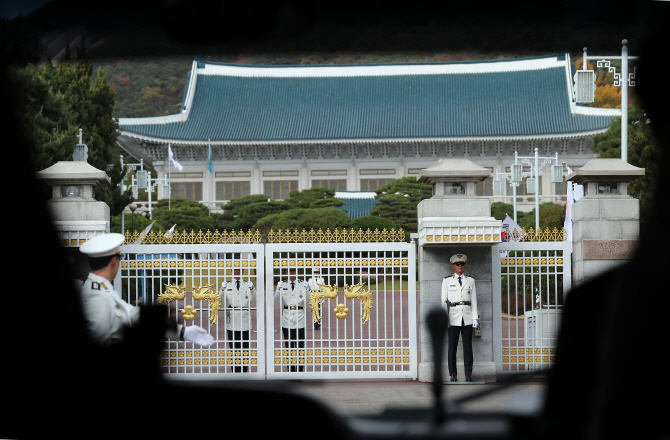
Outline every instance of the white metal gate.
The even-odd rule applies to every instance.
[[[215,338],[215,343],[209,347],[202,347],[189,342],[166,340],[162,355],[162,372],[168,375],[178,374],[182,377],[202,378],[265,379],[264,320],[264,246],[260,244],[194,244],[186,242],[179,244],[132,244],[121,246],[124,258],[114,286],[120,286],[124,299],[135,305],[160,303],[168,305],[169,317],[185,325],[198,325],[207,330]],[[241,307],[227,303],[227,295],[218,295],[222,282],[231,280],[236,269],[240,272],[241,280],[253,282],[257,295]],[[244,326],[248,326],[247,333],[234,333],[234,327],[243,331]],[[242,314],[249,318],[242,323]]]
[[[570,243],[565,241],[547,242],[533,242],[505,242],[493,246],[493,316],[494,336],[494,360],[499,371],[535,370],[548,368],[554,361],[556,341],[561,317],[564,298],[571,286],[571,256]]]
[[[267,315],[267,378],[309,377],[325,379],[346,378],[415,378],[417,370],[417,346],[415,245],[403,242],[389,243],[279,243],[266,245]],[[276,284],[281,280],[287,284],[292,268],[298,280],[308,280],[315,268],[319,268],[325,284],[329,286],[322,294],[322,300],[314,303],[320,304],[322,317],[320,330],[314,330],[313,308],[305,302],[304,321],[297,324],[305,328],[304,340],[297,334],[282,330],[282,316],[285,304],[282,295],[275,296]]]
[[[122,248],[124,259],[114,284],[127,301],[135,305],[160,303],[168,305],[169,317],[185,325],[198,325],[208,330],[216,341],[211,347],[201,347],[188,342],[167,340],[162,355],[162,373],[183,378],[252,379],[299,377],[320,378],[415,378],[417,373],[416,265],[415,244],[404,242],[404,232],[368,231],[271,233],[269,244],[260,244],[260,234],[241,233],[237,236],[184,233],[171,238],[151,233],[142,244],[125,244]],[[326,287],[321,298],[315,302],[322,315],[320,330],[315,330],[309,291],[305,294],[302,326],[304,332],[282,332],[283,299],[275,300],[276,285],[281,278],[287,283],[292,268],[297,278],[308,281],[314,268],[319,268]],[[226,295],[219,295],[222,281],[230,282],[237,268],[243,282],[251,280],[257,291],[251,303],[242,305],[228,304]],[[246,313],[250,318],[248,335],[234,332],[236,316]],[[127,243],[137,242],[137,235],[125,238]]]

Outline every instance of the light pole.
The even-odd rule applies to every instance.
[[[621,56],[587,56],[587,48],[583,47],[583,70],[577,70],[574,77],[575,85],[575,103],[593,103],[595,99],[595,72],[591,70],[587,70],[587,60],[597,60],[597,67],[605,67],[614,74],[614,87],[621,87],[621,108],[622,112],[621,121],[621,159],[627,163],[628,137],[628,114],[627,110],[628,104],[628,86],[635,86],[635,79],[636,67],[634,67],[633,72],[629,74],[628,69],[628,64],[629,60],[635,60],[639,57],[633,56],[628,56],[628,42],[625,38],[622,42],[622,49]],[[611,66],[609,60],[621,60],[621,73],[616,73],[616,68]]]
[[[527,193],[535,193],[535,230],[539,232],[539,175],[543,174],[542,168],[553,160],[556,164],[552,165],[551,178],[552,183],[561,183],[563,180],[563,168],[558,162],[558,153],[553,157],[540,157],[538,154],[538,148],[534,148],[534,156],[519,156],[515,151],[515,157],[514,164],[511,164],[511,173],[497,173],[497,176],[501,176],[510,180],[513,190],[514,221],[517,222],[516,188],[523,180],[524,176],[528,178],[527,183]],[[494,194],[498,195],[502,195],[502,180],[498,180],[494,182]],[[524,172],[523,168],[524,163],[530,165],[530,172]]]

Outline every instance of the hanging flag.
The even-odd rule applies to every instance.
[[[567,235],[567,239],[571,244],[571,253],[572,251],[573,236],[572,233],[572,206],[584,196],[584,192],[583,185],[579,185],[567,180],[566,202],[564,226]],[[574,171],[570,167],[566,166],[569,175]]]
[[[133,244],[141,244],[144,239],[149,233],[154,223],[153,221],[140,235],[134,242]]]
[[[208,154],[208,162],[209,172],[213,174],[214,174],[212,160],[212,155],[211,144],[209,145]]]
[[[166,232],[165,237],[168,241],[169,240],[172,238],[176,225],[176,224]]]
[[[521,236],[522,230],[520,226],[512,219],[511,219],[508,214],[502,224],[501,232],[502,242],[507,242],[511,241],[515,230],[516,230],[518,235]],[[507,257],[509,251],[500,251],[500,257],[503,258]]]
[[[168,154],[170,159],[175,167],[176,168],[180,171],[184,170],[183,169],[183,166],[178,163],[171,149],[171,148],[170,144],[168,147]]]

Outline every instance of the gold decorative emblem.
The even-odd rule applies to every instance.
[[[355,285],[349,286],[345,284],[344,289],[345,297],[349,299],[357,298],[361,301],[363,309],[363,314],[360,316],[363,320],[363,324],[369,322],[370,315],[370,311],[373,303],[372,296],[370,292],[366,290],[362,290],[362,287],[367,283],[363,282]]]
[[[329,299],[333,299],[337,297],[338,291],[338,287],[335,285],[332,286],[328,285],[324,285],[317,283],[317,285],[323,290],[313,292],[310,296],[310,303],[313,315],[313,319],[315,323],[320,324],[322,316],[321,315],[321,309],[319,305],[322,300]]]
[[[164,305],[168,305],[171,301],[178,300],[183,300],[185,297],[185,286],[169,285],[165,284],[166,292],[158,294],[158,304]]]
[[[187,305],[181,312],[185,320],[189,321],[193,321],[197,312],[191,305]]]
[[[349,309],[343,304],[338,304],[338,306],[334,309],[337,319],[342,319],[346,318],[349,311]]]
[[[214,293],[211,289],[212,285],[206,286],[193,286],[193,298],[197,300],[207,300],[210,304],[210,318],[209,316],[210,325],[217,324],[219,307],[220,307],[221,297],[218,293]]]

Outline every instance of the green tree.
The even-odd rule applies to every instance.
[[[307,209],[337,207],[345,205],[345,202],[339,200],[334,197],[335,193],[334,189],[322,187],[315,187],[299,191],[292,191],[289,193],[289,197],[286,201],[295,207]]]
[[[397,179],[386,185],[375,190],[376,194],[375,198],[380,201],[370,210],[370,215],[377,215],[383,218],[389,219],[400,226],[407,232],[417,232],[418,227],[417,220],[417,206],[420,201],[432,197],[432,187],[426,183],[417,182],[415,177],[406,177]]]
[[[503,220],[509,215],[513,220],[514,214],[514,209],[513,205],[501,202],[493,202],[491,205],[491,214],[495,219],[499,220]],[[517,211],[517,219],[516,223],[520,225],[524,222],[529,213],[521,211]],[[533,226],[534,224],[534,211],[533,213]]]
[[[547,202],[539,205],[540,209],[540,214],[539,223],[542,230],[548,228],[552,230],[555,228],[560,231],[564,227],[565,209],[565,204],[555,204],[551,202]],[[534,209],[527,213],[516,223],[527,231],[531,228],[535,229],[535,209]]]
[[[268,202],[250,204],[240,209],[238,214],[233,223],[233,229],[246,231],[254,228],[254,225],[261,219],[272,214],[276,214],[293,209],[293,208],[287,201],[274,201]]]
[[[195,232],[208,230],[213,231],[215,223],[213,218],[209,214],[208,208],[199,202],[189,200],[179,197],[175,197],[170,199],[162,199],[158,201],[152,212],[153,219],[162,226],[164,230],[169,229],[176,224],[175,230],[180,231]]]
[[[107,173],[111,180],[110,184],[96,188],[96,199],[105,201],[110,206],[110,215],[113,216],[119,215],[133,200],[132,193],[128,190],[122,195],[120,184],[124,179],[128,171],[128,166],[121,167],[120,158],[117,158],[112,169],[107,171]]]
[[[155,232],[162,230],[167,230],[164,226],[153,220],[148,218],[143,215],[135,213],[135,231],[140,232],[142,231],[154,221],[154,225],[151,230]],[[122,233],[121,230],[121,213],[110,217],[110,232]],[[125,212],[124,215],[124,235],[126,231],[133,233],[133,218],[132,213]]]
[[[19,119],[20,128],[29,140],[31,165],[35,171],[40,171],[62,160],[71,160],[77,133],[76,119],[62,93],[57,92],[48,80],[55,75],[54,68],[48,64],[43,70],[34,65],[13,69],[10,74],[13,88],[17,91],[16,96],[20,98],[15,113]]]
[[[234,223],[236,218],[239,214],[240,210],[252,204],[259,203],[268,203],[268,197],[261,194],[251,195],[231,200],[226,204],[220,205],[224,212],[218,222],[222,227],[220,228],[230,230],[236,228]]]
[[[304,228],[307,232],[311,229],[317,230],[321,229],[322,231],[349,228],[352,222],[347,213],[341,210],[333,208],[322,208],[310,209],[297,208],[278,213],[262,218],[253,225],[253,229],[259,229],[263,233],[267,233],[268,229],[279,230],[295,230],[302,231]]]
[[[645,175],[628,184],[628,191],[630,195],[640,200],[640,218],[642,222],[648,219],[651,213],[654,197],[653,192],[659,178],[661,158],[661,148],[653,134],[651,126],[645,111],[635,104],[628,107],[628,162],[632,165],[645,169]],[[592,150],[602,158],[621,158],[621,117],[612,121],[608,130],[604,133],[593,137]]]
[[[351,228],[358,230],[363,229],[361,230],[365,231],[369,229],[373,232],[376,229],[381,230],[380,231],[384,229],[389,230],[393,229],[398,230],[401,228],[395,223],[389,219],[371,215],[360,217],[352,220]]]

